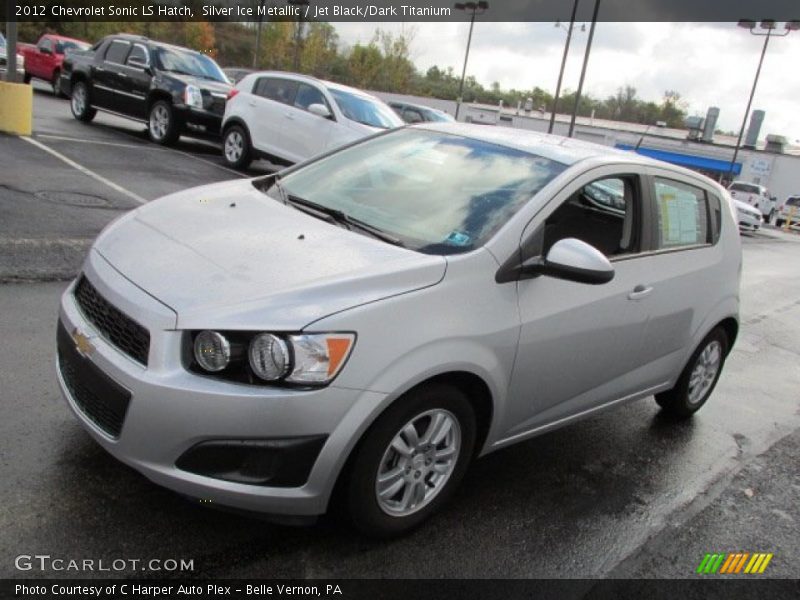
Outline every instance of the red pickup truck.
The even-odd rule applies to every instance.
[[[25,67],[24,82],[29,83],[32,78],[41,79],[51,83],[54,93],[58,96],[62,95],[59,82],[62,63],[66,52],[86,50],[90,48],[90,44],[84,41],[54,34],[44,34],[35,45],[31,44],[18,44],[18,52],[24,56]]]

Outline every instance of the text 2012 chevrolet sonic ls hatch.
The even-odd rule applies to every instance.
[[[100,234],[78,278],[63,295],[58,328],[58,376],[65,397],[82,424],[104,448],[157,483],[189,496],[244,510],[308,517],[324,513],[335,494],[360,530],[377,535],[399,534],[422,522],[452,495],[471,459],[621,403],[652,395],[665,411],[686,418],[706,403],[737,335],[741,257],[739,235],[727,192],[709,179],[686,170],[592,144],[516,130],[454,124],[433,124],[381,134],[269,177],[210,185],[164,197],[124,216]]]

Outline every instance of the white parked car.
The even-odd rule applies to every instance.
[[[766,187],[752,183],[740,181],[734,181],[728,188],[731,197],[737,200],[745,202],[755,208],[759,209],[763,217],[764,222],[769,223],[775,213],[776,203],[775,198],[770,196],[769,192]]]
[[[742,201],[733,198],[733,202],[736,210],[737,219],[740,230],[743,229],[758,230],[763,223],[763,218],[760,210]]]
[[[781,227],[788,221],[795,225],[800,223],[800,194],[791,196],[778,208],[775,222],[776,226]]]
[[[255,158],[264,157],[280,163],[296,163],[380,131],[404,125],[402,119],[387,105],[377,98],[357,89],[298,74],[279,72],[257,72],[244,77],[229,95],[223,120],[223,156],[230,167],[244,168]]]

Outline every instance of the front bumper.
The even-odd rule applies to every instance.
[[[115,437],[97,423],[75,399],[58,365],[58,379],[64,398],[83,426],[105,450],[158,484],[182,494],[214,504],[243,510],[281,515],[316,515],[324,513],[339,471],[362,429],[354,405],[376,406],[383,400],[384,394],[333,387],[310,390],[296,390],[244,385],[215,380],[188,372],[181,361],[182,333],[174,330],[175,313],[124,278],[93,250],[85,264],[85,276],[111,304],[149,328],[151,338],[147,367],[126,356],[102,336],[82,312],[73,295],[74,283],[63,293],[59,320],[68,333],[82,332],[93,348],[82,357],[130,396],[119,431]],[[279,485],[270,485],[269,476],[252,484],[238,482],[235,477],[206,476],[175,465],[189,450],[219,441],[280,442],[294,439],[322,440],[310,458],[307,476],[283,477]]]
[[[177,113],[180,120],[188,131],[193,133],[204,134],[211,136],[218,136],[221,128],[223,114],[215,112],[211,110],[202,109],[181,105],[176,107]]]

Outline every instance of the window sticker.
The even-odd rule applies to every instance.
[[[697,197],[692,193],[657,181],[655,188],[658,201],[660,221],[661,238],[663,246],[690,245],[700,243],[701,228],[700,223],[700,209]]]
[[[453,231],[446,239],[446,243],[456,246],[463,247],[469,245],[471,239],[469,235],[463,232],[459,231]]]

